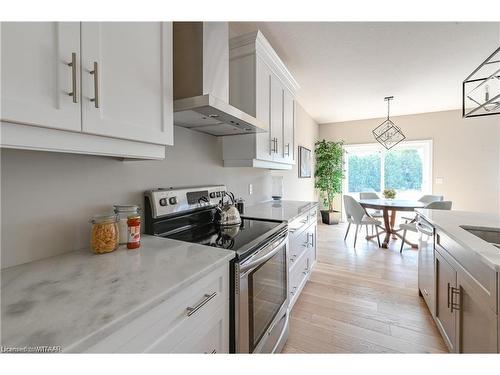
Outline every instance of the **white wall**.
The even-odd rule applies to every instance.
[[[437,194],[443,194],[447,200],[453,200],[453,209],[500,213],[500,116],[491,116],[467,119],[462,119],[460,110],[455,110],[395,117],[391,119],[402,129],[408,140],[433,139],[433,192]],[[365,143],[374,143],[372,131],[384,119],[370,119],[320,125],[320,138],[335,140],[342,139],[348,144]],[[435,184],[436,177],[443,177],[443,184]]]
[[[39,259],[88,246],[90,228],[88,221],[92,215],[111,209],[112,204],[142,204],[144,190],[159,187],[172,187],[212,184],[224,184],[239,197],[243,197],[250,204],[271,198],[271,170],[251,168],[223,168],[222,163],[222,146],[219,138],[176,127],[174,133],[175,146],[167,148],[166,161],[124,161],[102,157],[42,152],[2,149],[1,154],[1,262],[2,268]],[[296,170],[284,172],[287,183],[285,199],[314,200],[312,179],[298,181]],[[318,133],[318,127],[305,112],[299,112],[297,126],[298,132],[297,143],[311,145]],[[248,186],[253,183],[253,195],[248,195]]]

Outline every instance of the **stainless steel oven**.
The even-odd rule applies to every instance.
[[[251,256],[235,264],[235,329],[236,353],[271,353],[280,352],[288,336],[288,263],[288,234],[286,226],[259,249],[253,252]]]

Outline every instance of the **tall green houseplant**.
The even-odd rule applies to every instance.
[[[315,173],[315,187],[319,190],[324,206],[328,210],[321,210],[322,221],[327,224],[335,224],[339,222],[340,216],[339,212],[334,210],[333,203],[334,199],[337,194],[341,194],[342,190],[342,180],[344,176],[343,159],[343,140],[338,142],[322,140],[315,143],[315,156],[316,160]]]

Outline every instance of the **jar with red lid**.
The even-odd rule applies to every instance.
[[[136,249],[140,247],[140,216],[138,215],[130,215],[127,220],[128,232],[127,248],[130,249]]]

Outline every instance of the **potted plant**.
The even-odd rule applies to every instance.
[[[322,221],[326,224],[338,224],[340,220],[340,211],[334,210],[333,201],[336,195],[342,193],[342,180],[344,176],[343,161],[343,140],[338,142],[322,140],[315,143],[315,156],[316,160],[315,171],[315,186],[319,191],[325,210],[321,210]]]
[[[396,191],[393,189],[385,189],[383,192],[384,197],[387,199],[394,199],[396,196]]]

